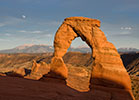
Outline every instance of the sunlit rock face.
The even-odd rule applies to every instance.
[[[41,61],[41,62],[38,63],[34,60],[33,59],[32,65],[31,72],[26,76],[24,78],[36,80],[39,80],[43,75],[47,74],[50,70],[49,64],[45,64],[47,63]]]
[[[92,73],[90,81],[90,87],[92,90],[95,89],[99,89],[103,91],[108,92],[113,99],[111,100],[132,100],[133,98],[131,90],[131,83],[130,78],[126,70],[123,65],[122,61],[115,47],[112,43],[108,42],[106,37],[104,33],[99,29],[100,25],[100,21],[95,19],[88,18],[82,17],[69,17],[68,19],[67,17],[57,31],[55,36],[54,45],[54,56],[51,61],[50,67],[50,72],[54,73],[62,78],[66,79],[68,76],[68,71],[66,66],[62,58],[65,54],[70,46],[72,41],[73,40],[78,37],[81,37],[82,40],[86,42],[91,49],[92,51],[92,58],[94,59],[92,65]],[[125,96],[121,96],[120,92],[118,94],[118,91],[122,91],[123,95]]]

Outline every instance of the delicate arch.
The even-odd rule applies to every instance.
[[[51,72],[55,73],[56,75],[61,77],[63,78],[67,78],[68,76],[68,72],[65,64],[62,58],[65,54],[70,46],[71,42],[77,37],[81,37],[81,39],[87,43],[90,47],[92,51],[92,57],[96,60],[94,60],[92,65],[93,71],[92,69],[91,85],[98,85],[102,86],[105,84],[106,87],[110,87],[112,88],[114,87],[119,88],[123,88],[129,90],[131,90],[131,84],[129,76],[126,70],[123,65],[122,61],[114,45],[111,43],[107,41],[106,37],[103,32],[99,29],[100,25],[100,21],[95,19],[88,18],[82,17],[68,17],[70,18],[66,18],[60,27],[57,31],[55,36],[54,45],[54,56],[51,61]]]

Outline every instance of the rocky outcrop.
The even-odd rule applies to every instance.
[[[4,73],[6,76],[16,77],[20,77],[23,78],[24,77],[26,73],[25,74],[25,69],[23,68],[15,68],[11,69],[11,70]]]
[[[0,73],[0,76],[6,76],[6,74],[2,73]]]
[[[90,67],[80,66],[73,66],[70,64],[66,64],[66,65],[68,69],[68,79],[67,77],[66,82],[67,86],[71,87],[71,88],[81,92],[87,92],[91,89],[89,89],[90,81],[91,72],[90,68],[91,66]]]
[[[23,76],[27,73],[25,73],[25,69],[23,68],[17,68],[13,69],[13,71],[14,72],[22,76]]]
[[[32,65],[31,72],[30,74],[24,77],[25,78],[31,79],[38,80],[45,74],[47,74],[50,70],[50,69],[49,65],[44,62],[40,61],[42,62],[38,63],[34,60]]]
[[[54,56],[51,61],[50,68],[51,66],[50,72],[62,77],[66,79],[68,76],[68,72],[66,66],[63,61],[62,57],[64,56],[72,41],[73,40],[78,37],[81,37],[82,40],[85,41],[92,50],[92,57],[93,59],[92,68],[91,83],[90,88],[93,89],[99,89],[105,92],[109,92],[109,93],[113,98],[116,97],[116,98],[112,100],[120,100],[123,96],[124,100],[129,100],[133,99],[133,98],[131,90],[131,83],[130,78],[126,70],[123,65],[122,61],[114,45],[111,43],[107,41],[106,37],[103,32],[99,29],[100,25],[100,21],[95,19],[80,17],[68,17],[70,18],[66,18],[56,33],[54,43]],[[123,94],[120,98],[120,95],[118,91],[122,91]]]

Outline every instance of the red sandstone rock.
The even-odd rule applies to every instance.
[[[6,76],[6,74],[2,73],[0,73],[0,76]]]
[[[23,76],[27,73],[25,73],[25,69],[23,68],[15,68],[13,71],[13,72],[18,74],[22,76]]]
[[[51,68],[51,72],[52,72],[58,75],[61,75],[61,77],[66,78],[68,77],[67,69],[62,59],[62,58],[67,51],[68,47],[69,48],[72,41],[73,40],[78,37],[79,37],[89,45],[92,50],[92,56],[94,60],[92,65],[93,71],[92,69],[91,86],[89,87],[94,88],[94,86],[107,87],[106,90],[106,92],[112,88],[117,89],[121,89],[126,92],[129,93],[131,98],[135,98],[132,96],[131,87],[131,83],[130,78],[126,70],[123,65],[122,61],[114,45],[111,43],[107,41],[106,37],[103,32],[99,29],[100,25],[100,21],[95,19],[80,17],[69,17],[71,18],[66,18],[56,33],[54,42],[54,46],[55,50],[54,53],[54,57],[51,62],[50,66]],[[115,90],[111,91],[110,92],[111,95],[113,92]],[[112,94],[117,96],[118,96],[118,92],[117,94]]]
[[[60,57],[53,57],[51,61],[51,67],[50,72],[53,73],[51,72],[56,72],[57,76],[62,76],[62,78],[67,78],[67,75],[68,71],[65,64],[64,63],[63,59]]]
[[[47,74],[50,70],[50,69],[49,65],[44,62],[37,63],[36,61],[33,61],[32,68],[31,69],[31,73],[23,78],[27,78],[30,79],[38,80],[45,74]]]

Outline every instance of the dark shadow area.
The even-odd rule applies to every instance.
[[[91,90],[92,88],[93,87],[91,86],[96,85],[104,87],[112,88],[121,89],[125,89],[125,86],[116,82],[109,80],[101,78],[92,78],[94,79],[91,78],[90,82],[92,82],[90,83],[94,85],[90,85]]]
[[[91,84],[90,85],[90,91],[99,90],[99,91],[109,93],[110,96],[111,94],[111,99],[109,100],[133,100],[132,96],[133,97],[132,91],[125,88],[125,86],[114,81],[109,80],[101,78],[94,78],[90,80]]]
[[[25,74],[26,75],[22,75],[13,71],[11,71],[4,73],[6,76],[17,77],[24,78],[24,76],[26,76],[30,74],[31,72],[31,70],[26,68],[24,68]]]
[[[42,58],[38,60],[35,62],[39,63],[45,59],[46,58]]]
[[[54,73],[51,72],[51,73],[49,72],[48,74],[43,75],[43,77],[39,79],[39,81],[48,82],[49,81],[49,82],[60,83],[60,84],[64,84],[66,86],[66,82],[65,79],[62,79],[61,77],[59,78],[58,76],[54,75]],[[53,74],[53,75],[52,75]]]
[[[136,59],[138,59],[139,57],[139,53],[124,53],[126,54],[121,54],[121,58],[125,67],[135,60]],[[126,67],[126,69],[127,69],[127,68]]]
[[[24,68],[25,72],[25,76],[29,75],[31,72],[31,70],[26,68]]]
[[[5,76],[17,77],[23,78],[25,76],[22,76],[22,75],[12,71],[9,72],[3,73],[7,75]]]
[[[129,92],[122,89],[115,88],[111,88],[97,85],[93,85],[90,91],[86,92],[79,92],[69,87],[65,84],[64,80],[57,79],[49,77],[44,75],[43,78],[38,81],[30,80],[21,78],[13,77],[1,77],[0,75],[0,90],[1,88],[0,95],[0,99],[3,100],[132,100],[131,96],[130,96]]]

